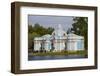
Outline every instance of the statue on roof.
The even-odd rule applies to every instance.
[[[61,30],[62,30],[61,24],[58,24],[58,29]]]

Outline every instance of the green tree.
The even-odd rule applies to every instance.
[[[32,25],[28,25],[28,33],[32,33],[33,31],[33,29]]]
[[[30,25],[28,27],[28,45],[29,51],[32,51],[33,45],[34,47],[33,43],[33,39],[36,37],[40,37],[46,34],[51,34],[53,32],[54,28],[50,27],[46,28],[42,26],[38,23],[34,24],[34,26]]]
[[[54,28],[50,27],[48,27],[47,30],[48,34],[52,34],[52,33],[54,30]]]
[[[73,19],[74,23],[72,25],[72,29],[70,30],[73,30],[75,34],[79,35],[84,36],[85,42],[84,40],[85,48],[86,50],[88,46],[88,37],[87,39],[88,35],[88,18],[86,17],[74,17]]]
[[[41,36],[45,35],[47,33],[47,29],[42,26],[41,26],[37,23],[35,24],[34,25],[34,29],[33,27],[34,31],[35,32]]]

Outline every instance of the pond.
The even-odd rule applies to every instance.
[[[29,55],[28,58],[29,61],[34,60],[49,60],[62,59],[73,59],[86,58],[86,57],[79,55],[62,55],[50,56],[33,56]]]

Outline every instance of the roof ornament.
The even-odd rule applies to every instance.
[[[61,24],[58,24],[58,29],[61,30],[62,30]]]

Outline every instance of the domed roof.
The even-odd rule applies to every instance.
[[[51,35],[47,34],[45,35],[42,36],[42,37],[44,40],[51,39]]]
[[[84,39],[84,37],[83,36],[79,36],[75,34],[71,33],[67,35],[67,38],[70,39]]]
[[[55,36],[67,36],[66,32],[64,31],[63,30],[60,24],[58,25],[58,29],[53,32],[52,35]]]

